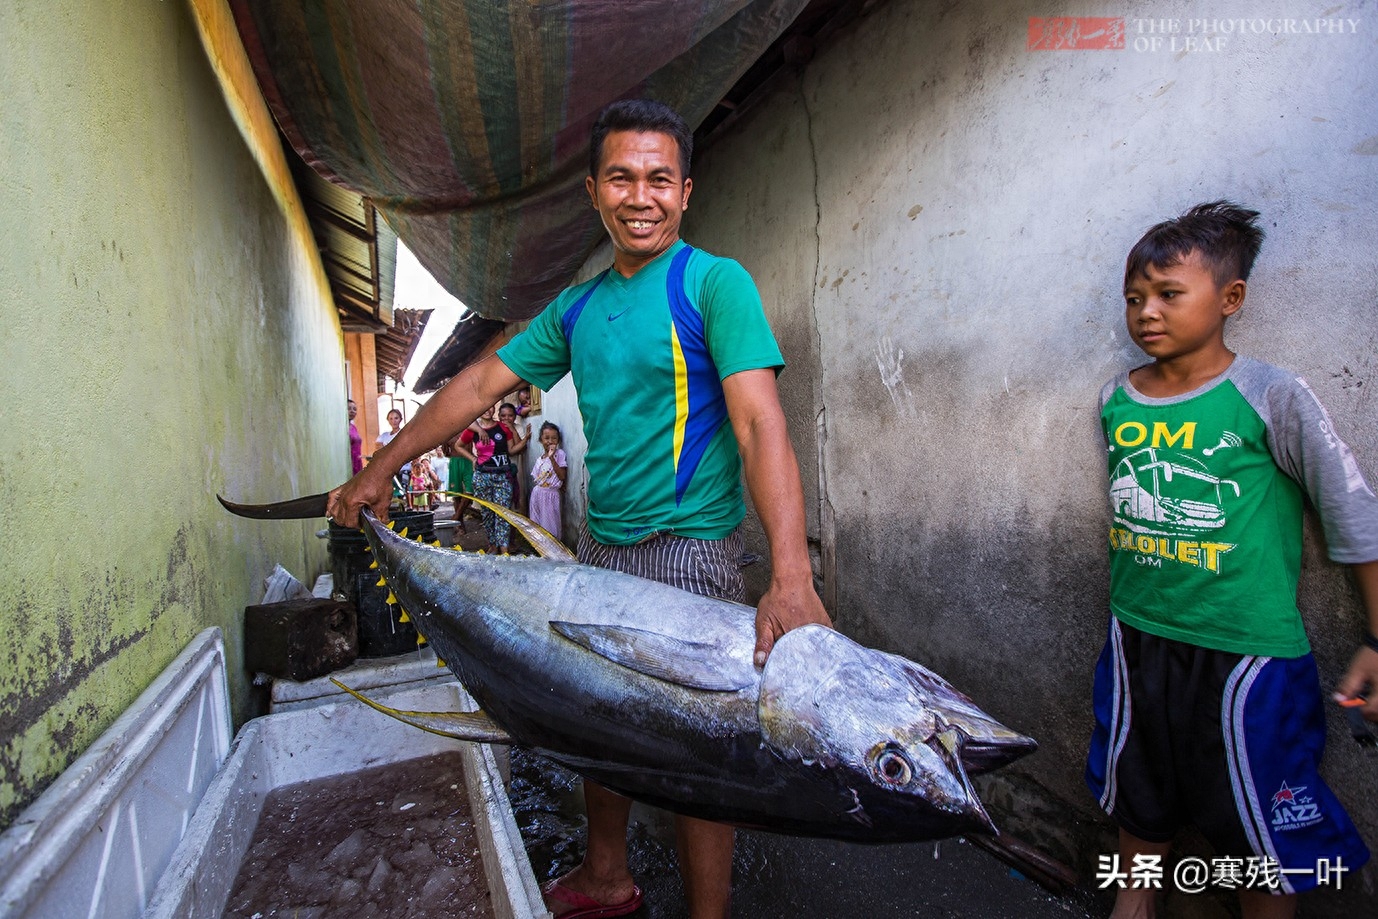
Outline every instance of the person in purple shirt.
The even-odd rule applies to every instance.
[[[355,421],[358,410],[356,404],[351,398],[348,402],[348,416],[349,420],[348,429],[352,473],[357,474],[363,469],[362,448],[362,437],[356,426]]]

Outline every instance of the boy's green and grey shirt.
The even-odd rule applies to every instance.
[[[1101,421],[1107,448],[1112,521],[1109,536],[1112,611],[1117,618],[1146,632],[1218,650],[1275,657],[1298,657],[1310,650],[1295,599],[1301,560],[1303,489],[1320,514],[1331,560],[1347,564],[1378,560],[1378,501],[1346,444],[1337,436],[1327,413],[1303,379],[1283,369],[1238,355],[1225,373],[1192,392],[1169,398],[1150,398],[1134,390],[1126,371],[1107,383],[1101,394]]]

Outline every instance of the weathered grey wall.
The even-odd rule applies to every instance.
[[[106,4],[68,1],[0,5],[0,200],[0,318],[0,391],[5,433],[0,446],[0,553],[7,563],[0,593],[0,829],[96,738],[202,628],[223,627],[236,718],[248,715],[248,675],[242,665],[242,609],[262,597],[262,580],[278,561],[303,578],[313,577],[326,560],[314,521],[267,523],[229,517],[213,500],[217,492],[251,502],[324,489],[348,475],[342,337],[309,235],[293,232],[231,119],[185,3]]]
[[[1155,19],[1178,21],[1176,34],[1129,19],[1124,50],[1028,51],[1029,17],[1127,15],[1122,3],[947,3],[889,0],[827,47],[800,73],[784,79],[697,161],[686,239],[742,261],[756,275],[791,367],[780,380],[806,483],[825,465],[815,537],[838,548],[833,585],[839,626],[864,640],[924,660],[1044,746],[992,791],[1008,827],[1035,836],[1090,873],[1110,837],[1080,779],[1089,728],[1089,679],[1106,623],[1104,463],[1094,407],[1099,386],[1115,372],[1144,360],[1123,330],[1122,258],[1146,227],[1203,200],[1227,197],[1261,209],[1269,236],[1228,340],[1235,349],[1303,372],[1330,410],[1372,481],[1378,481],[1378,399],[1375,380],[1378,165],[1378,18],[1371,2],[1289,9],[1285,15],[1358,20],[1334,34],[1236,33],[1214,50],[1185,51],[1191,17],[1262,19],[1246,2],[1152,4]],[[1310,523],[1302,604],[1325,682],[1335,681],[1354,648],[1362,620],[1345,573],[1324,560]],[[1378,842],[1372,767],[1333,718],[1328,773],[1371,844]],[[1373,908],[1376,873],[1371,867],[1339,894],[1318,895],[1306,915],[1355,915]]]

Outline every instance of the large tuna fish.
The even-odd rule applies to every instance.
[[[582,775],[628,796],[692,816],[797,834],[871,842],[910,841],[995,831],[968,778],[1032,751],[1037,744],[998,723],[936,674],[905,658],[864,647],[833,630],[811,625],[789,632],[777,642],[763,670],[753,667],[754,610],[747,606],[701,597],[659,583],[579,564],[545,532],[517,514],[510,517],[547,558],[485,556],[422,545],[392,532],[366,512],[364,529],[386,581],[405,612],[482,707],[475,713],[400,713],[382,709],[427,729],[469,740],[528,745]]]

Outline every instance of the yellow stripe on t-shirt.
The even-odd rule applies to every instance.
[[[672,321],[670,332],[673,362],[675,375],[676,415],[674,430],[674,456],[675,468],[677,472],[684,442],[689,413],[687,366],[675,326]]]

